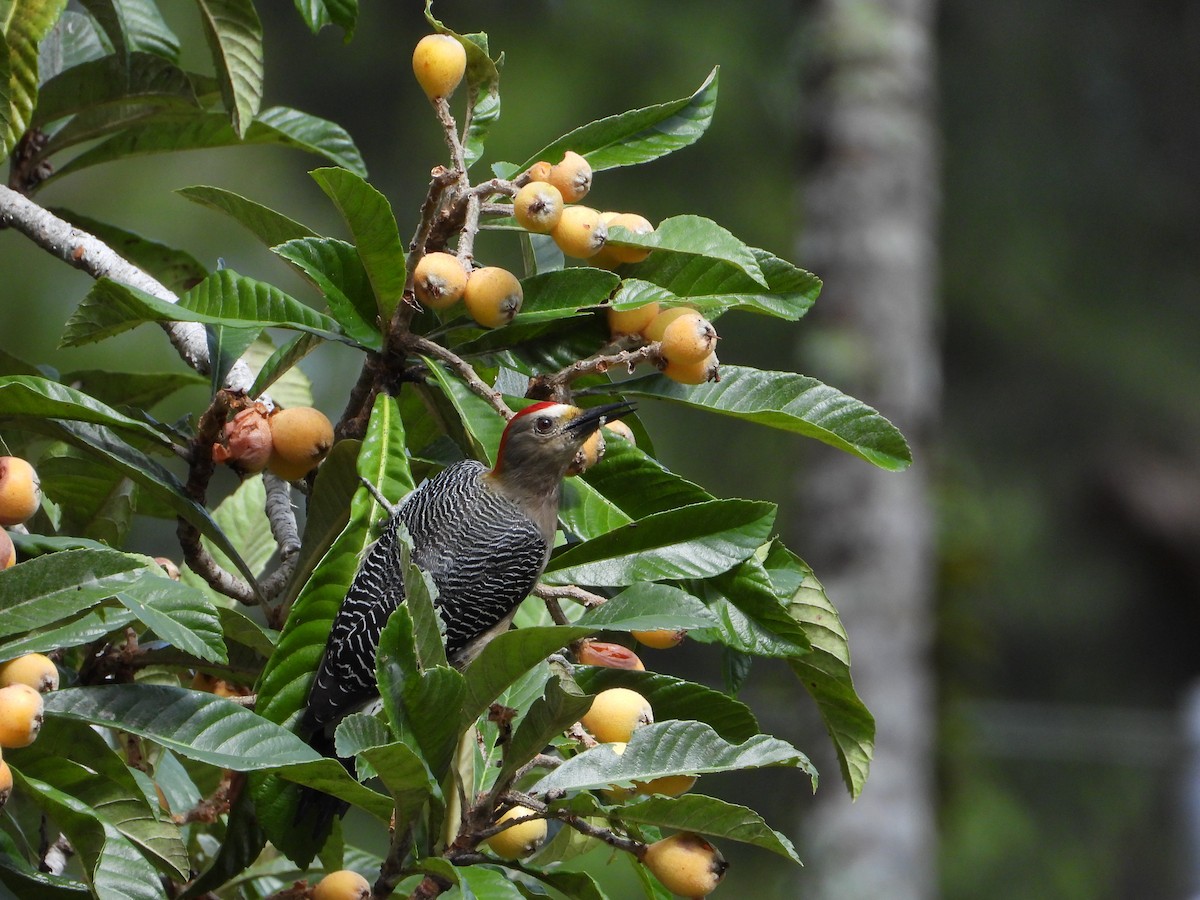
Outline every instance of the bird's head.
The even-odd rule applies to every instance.
[[[562,403],[542,402],[526,407],[509,422],[502,437],[492,475],[506,482],[521,482],[532,488],[535,483],[558,486],[583,443],[605,423],[632,412],[636,407],[633,403],[623,401],[585,409]]]

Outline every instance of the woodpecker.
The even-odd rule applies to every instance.
[[[381,536],[367,551],[335,618],[297,731],[322,753],[332,755],[332,732],[342,718],[379,696],[374,671],[378,641],[388,618],[405,598],[398,527],[402,522],[412,538],[414,563],[430,575],[438,591],[435,607],[445,625],[446,652],[451,664],[462,668],[495,636],[508,628],[520,602],[530,593],[546,566],[554,543],[561,484],[581,445],[606,422],[634,411],[634,404],[622,402],[584,409],[561,403],[541,402],[523,409],[506,425],[493,469],[476,460],[463,460],[446,468],[409,495],[384,526]],[[323,829],[341,804],[319,807],[317,829]]]

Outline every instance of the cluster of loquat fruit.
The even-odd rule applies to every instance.
[[[30,746],[36,739],[42,726],[44,709],[43,694],[59,687],[59,674],[54,662],[43,654],[31,653],[0,664],[0,810],[4,807],[11,793],[14,782],[11,770],[3,759],[2,750]]]
[[[645,846],[639,858],[668,890],[685,897],[705,897],[721,882],[728,865],[719,850],[699,835],[691,832],[680,832]],[[653,710],[648,699],[630,688],[617,687],[599,691],[579,724],[598,742],[606,745],[617,755],[623,754],[635,729],[654,722]],[[531,809],[518,805],[511,807],[496,820],[497,825],[516,820],[513,824],[487,839],[483,844],[500,858],[513,860],[528,856],[540,847],[547,837],[547,822]],[[619,644],[585,638],[575,648],[575,658],[580,664],[643,671],[645,666],[635,652]],[[635,781],[631,787],[614,786],[600,792],[608,803],[620,803],[638,796],[660,795],[679,796],[692,788],[698,779],[693,775],[672,775],[641,782]],[[669,649],[684,641],[685,631],[671,629],[631,632],[638,642],[653,649]]]
[[[41,506],[40,480],[33,466],[23,458],[3,455],[0,459],[0,571],[16,564],[15,546],[6,529],[10,527],[21,525],[32,517]]]
[[[286,481],[300,480],[318,466],[328,453],[334,442],[334,431],[330,420],[320,411],[310,407],[298,407],[270,410],[262,403],[256,403],[236,413],[225,425],[220,440],[213,444],[212,455],[214,462],[227,464],[244,477],[266,469]]]
[[[549,235],[565,256],[588,261],[589,265],[608,269],[645,260],[652,250],[608,243],[609,228],[619,226],[638,236],[655,231],[647,218],[635,213],[596,210],[578,203],[592,190],[593,172],[585,157],[568,150],[557,164],[539,160],[513,181],[512,214],[518,224],[528,232]],[[665,376],[683,384],[699,384],[720,378],[715,348],[718,335],[710,322],[696,310],[683,305],[660,311],[658,303],[649,303],[632,310],[608,310],[612,338],[641,340],[645,344],[659,342],[657,360]],[[469,261],[445,251],[425,253],[414,268],[414,295],[424,306],[444,311],[462,300],[469,315],[482,327],[495,328],[510,323],[522,307],[523,295],[520,280],[508,270],[492,266],[469,270]],[[457,88],[466,70],[466,53],[461,43],[450,35],[436,34],[424,37],[414,50],[413,70],[422,88],[432,101],[444,100]]]
[[[608,243],[609,227],[622,227],[639,236],[653,232],[653,225],[636,213],[601,212],[580,204],[592,188],[592,169],[584,156],[568,150],[559,162],[538,161],[512,182],[512,216],[520,227],[531,233],[549,235],[565,256],[608,269],[644,260],[652,250]],[[607,310],[611,338],[627,346],[656,344],[658,365],[666,376],[683,384],[699,384],[719,378],[715,328],[700,312],[685,305],[664,309],[652,302],[631,310]],[[422,254],[413,271],[415,297],[424,305],[439,311],[449,309],[462,300],[470,317],[482,327],[495,328],[510,323],[520,310],[524,296],[519,278],[499,266],[469,269],[470,260],[442,251]],[[681,832],[645,846],[639,858],[671,892],[687,897],[702,897],[714,890],[728,866],[718,850],[697,834]],[[636,727],[654,722],[649,700],[627,687],[599,691],[580,723],[595,739],[621,754]],[[436,34],[424,37],[414,49],[413,71],[424,92],[434,104],[449,97],[464,77],[467,59],[462,43],[450,35]],[[497,818],[495,825],[514,822],[482,842],[496,856],[513,861],[533,853],[547,838],[547,821],[533,810],[515,804]],[[577,645],[575,655],[580,664],[645,670],[638,654],[618,644],[587,639]],[[676,797],[693,787],[696,777],[678,774],[601,792],[609,802],[619,802],[637,795],[663,794]],[[633,442],[634,435],[626,424],[615,420],[596,432],[582,448],[571,473],[583,471],[603,456],[606,433]],[[682,631],[660,630],[632,633],[640,643],[659,650],[675,646],[685,637]]]

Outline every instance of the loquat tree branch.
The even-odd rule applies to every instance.
[[[0,227],[10,227],[24,235],[45,251],[96,279],[107,278],[142,290],[161,300],[172,303],[178,302],[178,297],[148,273],[126,260],[98,238],[62,219],[10,188],[0,184]],[[204,327],[198,323],[166,322],[161,324],[183,361],[197,372],[208,374],[210,370],[208,345]],[[246,390],[253,385],[253,374],[245,363],[239,360],[232,368],[226,380],[226,386],[235,390]]]

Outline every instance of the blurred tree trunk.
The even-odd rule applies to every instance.
[[[936,129],[934,0],[820,0],[805,4],[806,113],[803,125],[807,148],[801,182],[804,226],[798,259],[824,279],[825,286],[799,365],[874,406],[901,428],[912,443],[916,464],[904,474],[885,473],[843,453],[813,454],[799,484],[801,547],[840,611],[849,633],[856,687],[878,721],[873,768],[861,798],[853,804],[827,774],[804,829],[808,872],[802,876],[803,896],[845,900],[916,900],[936,896],[936,834],[932,755],[936,726],[932,663],[934,530],[929,490],[929,435],[939,412],[940,376],[935,320],[937,266],[938,138]]]

